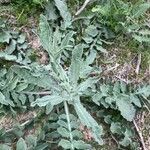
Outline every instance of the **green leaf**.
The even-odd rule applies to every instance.
[[[52,30],[49,25],[45,16],[43,15],[41,15],[40,18],[39,29],[40,27],[40,33],[39,34],[41,43],[43,47],[49,54],[50,56],[51,52],[52,40],[53,33],[52,35]]]
[[[19,83],[21,84],[17,85],[16,89],[14,89],[18,92],[21,92],[22,91],[28,87],[28,83]]]
[[[87,90],[87,88],[94,86],[92,85],[98,82],[97,81],[100,79],[96,78],[91,78],[93,77],[89,78],[79,84],[78,89],[79,94],[81,92],[83,92]]]
[[[10,106],[14,107],[14,104],[11,100],[7,99],[6,98],[0,90],[0,103],[4,105],[12,105]]]
[[[147,86],[144,86],[138,89],[136,93],[136,94],[141,95],[142,95],[147,98],[148,97],[150,96],[150,85],[145,85]]]
[[[79,78],[81,66],[81,62],[83,51],[83,45],[79,44],[81,45],[77,45],[74,49],[72,53],[72,57],[71,64],[69,72],[69,77],[71,82],[74,87],[78,86],[77,85],[78,80]]]
[[[90,52],[86,59],[86,64],[87,66],[93,63],[96,58],[97,52],[94,50],[90,51]]]
[[[8,146],[4,144],[0,144],[0,150],[11,150],[11,147]]]
[[[89,25],[91,26],[88,26],[86,30],[85,29],[86,34],[90,35],[91,37],[95,37],[98,33],[97,27],[93,25]]]
[[[121,135],[122,133],[121,124],[118,122],[112,122],[111,125],[110,129],[113,134],[116,134],[114,133]]]
[[[9,45],[5,50],[5,51],[7,54],[11,54],[15,51],[17,42],[15,42],[17,41],[12,39]]]
[[[131,17],[136,18],[137,18],[141,16],[146,13],[146,12],[150,7],[150,3],[145,3],[147,2],[144,3],[139,5],[138,3],[136,8],[135,6],[132,11],[133,16]]]
[[[133,34],[132,36],[133,38],[141,43],[144,42],[148,42],[149,44],[150,40],[150,37],[140,35],[136,34]]]
[[[58,133],[63,137],[69,138],[68,137],[70,136],[69,132],[66,128],[60,127],[58,128],[57,129]]]
[[[45,5],[45,10],[46,18],[49,20],[56,20],[58,17],[58,15],[57,15],[54,3],[53,3],[49,1],[47,1],[47,5]]]
[[[71,32],[67,33],[61,42],[61,46],[59,47],[64,47],[64,48],[68,46],[70,41],[71,41],[72,37],[75,32],[73,31],[69,31]]]
[[[19,44],[23,44],[25,42],[25,38],[26,38],[24,34],[19,35],[19,38],[17,40],[17,41]]]
[[[4,43],[5,42],[9,43],[9,41],[11,38],[11,36],[9,32],[1,31],[0,32],[0,43]]]
[[[136,111],[134,107],[130,101],[130,98],[127,96],[126,96],[120,95],[122,96],[118,96],[116,99],[116,105],[117,105],[119,110],[120,110],[122,116],[128,121],[132,121],[135,116],[135,113]]]
[[[10,55],[6,53],[2,52],[0,52],[0,58],[1,58],[5,60],[12,61],[16,61],[17,59],[18,58],[14,55]]]
[[[120,144],[126,147],[130,145],[132,143],[133,143],[132,139],[131,139],[133,136],[132,132],[130,131],[132,130],[126,129],[125,134],[124,132],[124,136],[125,136],[123,140],[119,142]]]
[[[11,70],[16,73],[19,77],[25,80],[25,82],[27,82],[38,86],[41,87],[48,89],[49,89],[53,88],[58,87],[57,83],[50,75],[44,74],[42,76],[38,76],[38,77],[32,75],[32,71],[34,71],[30,69],[25,67],[18,66],[15,66],[11,67]]]
[[[56,122],[61,126],[67,128],[68,128],[68,124],[64,121],[60,119]]]
[[[59,146],[63,147],[65,149],[71,149],[71,145],[70,141],[63,139],[61,139],[58,145]]]
[[[93,38],[91,37],[87,37],[89,36],[83,38],[83,40],[88,44],[89,44],[93,42]]]
[[[7,85],[7,90],[11,91],[15,89],[19,80],[19,78],[17,76],[13,78],[11,82]]]
[[[22,94],[19,94],[18,98],[21,102],[23,106],[27,100],[27,99],[26,95],[21,93]]]
[[[49,103],[53,106],[57,105],[65,100],[63,99],[65,98],[60,97],[62,96],[54,95],[46,95],[48,96],[44,96],[41,98],[37,98],[36,101],[31,103],[32,108],[33,107],[36,105],[37,105],[41,107],[48,105]]]
[[[132,103],[139,107],[141,107],[141,103],[139,98],[137,98],[139,97],[133,94],[130,94],[130,99]]]
[[[5,105],[9,105],[8,104],[5,99],[5,97],[1,91],[0,93],[0,103]]]
[[[45,150],[48,146],[48,144],[46,143],[42,144],[41,144],[35,148],[37,149],[35,150]]]
[[[103,143],[103,142],[101,138],[102,132],[103,132],[102,130],[102,126],[98,125],[98,124],[93,118],[86,110],[83,106],[80,101],[76,101],[75,103],[74,101],[74,107],[79,118],[82,124],[87,126],[87,127],[91,129],[92,135],[96,142],[97,141],[101,146]]]
[[[37,146],[37,137],[36,137],[32,135],[28,135],[26,138],[27,145],[30,147],[35,148],[33,147]]]
[[[27,150],[27,146],[24,139],[22,138],[20,138],[17,143],[16,148],[16,150]]]
[[[55,2],[55,4],[59,11],[61,16],[63,19],[66,25],[64,26],[68,27],[71,23],[71,15],[67,7],[67,3],[66,5],[65,1],[61,0],[54,0]]]
[[[80,132],[82,131],[77,130],[73,130],[72,133],[73,137],[75,137],[79,138],[79,139],[83,137],[82,133]]]
[[[73,140],[73,146],[77,149],[82,150],[83,149],[84,150],[92,148],[91,147],[91,145],[89,144],[87,144],[83,141],[80,140],[76,141],[78,140]]]

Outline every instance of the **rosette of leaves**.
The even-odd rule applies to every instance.
[[[39,76],[38,70],[33,76],[34,69],[32,69],[32,65],[26,66],[18,66],[16,65],[11,68],[22,80],[22,82],[35,83],[33,84],[38,85],[45,90],[50,90],[51,94],[37,98],[36,101],[32,102],[31,107],[37,105],[40,107],[46,107],[46,113],[49,114],[53,109],[57,105],[61,103],[63,104],[65,109],[67,121],[67,126],[69,133],[70,140],[66,142],[70,145],[71,149],[75,149],[73,139],[73,134],[71,128],[69,109],[68,105],[72,106],[76,112],[82,124],[90,128],[93,137],[99,144],[103,144],[101,136],[102,134],[102,128],[87,111],[83,106],[81,102],[81,96],[87,93],[90,94],[86,91],[91,88],[98,82],[99,78],[95,76],[90,77],[91,72],[100,72],[101,69],[92,67],[91,65],[95,59],[96,55],[96,52],[91,52],[86,58],[82,58],[84,46],[81,44],[75,46],[72,52],[71,64],[67,70],[63,68],[60,63],[61,54],[65,48],[70,46],[69,42],[71,38],[67,35],[72,35],[71,32],[67,33],[65,37],[61,38],[61,33],[58,28],[53,32],[49,25],[45,16],[41,15],[40,22],[40,37],[43,47],[47,52],[50,58],[48,66],[41,66],[42,72]]]
[[[26,50],[29,49],[29,46],[26,40],[26,36],[25,35],[18,32],[14,32],[10,31],[0,30],[0,43],[3,43],[4,44],[6,48],[0,52],[0,57],[2,60],[6,60],[19,63],[29,63],[31,62],[29,58],[28,59],[29,55],[29,51]]]

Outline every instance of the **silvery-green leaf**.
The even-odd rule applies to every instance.
[[[11,82],[7,85],[7,90],[11,91],[16,88],[17,84],[19,80],[19,78],[17,76],[13,78]]]
[[[120,110],[122,116],[128,121],[132,121],[134,119],[136,110],[135,109],[132,103],[131,102],[129,97],[127,96],[126,96],[120,95],[122,96],[118,96],[116,99],[116,105],[117,105],[119,110]]]
[[[139,94],[146,96],[144,97],[149,97],[150,95],[150,85],[145,85],[147,86],[144,86],[138,89],[136,93],[137,94],[138,94],[141,95]]]
[[[17,85],[16,89],[14,89],[18,92],[21,92],[22,91],[28,87],[28,83],[19,83],[21,84]]]
[[[86,59],[86,64],[89,65],[93,63],[96,57],[97,53],[95,50],[94,50],[90,51],[90,52]]]
[[[28,44],[26,42],[22,44],[17,44],[17,49],[20,50],[24,50],[28,48]]]
[[[1,91],[0,93],[0,103],[6,105],[8,105],[7,101],[6,101],[5,97]]]
[[[64,20],[65,24],[66,27],[70,26],[71,22],[71,15],[67,7],[67,5],[65,1],[61,0],[54,0],[55,2],[55,4],[59,11],[61,16]]]
[[[54,3],[53,3],[49,1],[47,1],[47,5],[45,5],[45,10],[46,18],[49,20],[56,20],[58,17],[58,15],[57,15]]]
[[[136,40],[141,43],[144,42],[148,42],[149,44],[150,40],[150,37],[140,35],[136,34],[133,34],[132,37]]]
[[[11,146],[10,148],[9,146],[4,144],[0,144],[0,150],[11,150]]]
[[[62,136],[68,138],[69,138],[70,134],[68,130],[66,128],[60,127],[58,128],[57,129],[58,133]]]
[[[36,137],[33,135],[28,135],[26,138],[27,145],[30,147],[34,148],[37,144],[37,137]]]
[[[70,41],[71,41],[72,37],[75,32],[71,31],[68,33],[67,33],[61,42],[61,47],[65,47],[64,48],[68,46]]]
[[[5,50],[5,51],[7,54],[11,54],[15,51],[17,42],[15,42],[17,41],[12,39],[9,45]]]
[[[120,85],[121,90],[124,94],[127,90],[127,88],[125,83],[123,82],[121,82]]]
[[[83,136],[81,131],[77,130],[73,130],[72,133],[73,137],[82,138]],[[77,127],[78,127],[78,126],[77,125]]]
[[[47,88],[45,89],[49,88],[49,89],[53,87],[56,88],[57,86],[58,88],[57,83],[50,75],[43,74],[43,76],[35,77],[32,75],[32,71],[23,67],[17,66],[13,66],[11,69],[12,71],[16,73],[19,77],[23,79],[27,82],[38,86],[40,87]]]
[[[2,93],[0,90],[0,103],[4,105],[9,105],[13,107],[15,106],[13,102],[11,101],[9,96],[6,91]],[[6,96],[6,94],[7,94],[7,95]]]
[[[128,129],[127,128],[124,134],[125,136],[123,140],[118,143],[126,147],[128,146],[133,142],[132,139],[131,139],[133,135],[132,136],[132,132]]]
[[[87,90],[87,88],[92,87],[93,84],[98,83],[96,82],[100,79],[96,78],[91,78],[93,77],[89,78],[82,82],[78,85],[78,92],[80,93],[81,92],[85,92],[83,91]]]
[[[93,37],[95,37],[98,33],[97,27],[93,25],[92,25],[88,26],[88,27],[85,31],[87,34]]]
[[[16,150],[27,150],[27,146],[24,139],[22,138],[20,138],[17,143],[16,148]]]
[[[15,93],[17,92],[12,91],[11,94],[11,96],[15,104],[16,102],[17,106],[21,106],[21,103],[19,99],[18,100],[19,94]]]
[[[61,34],[58,28],[56,28],[56,30],[53,35],[53,37],[52,48],[50,49],[52,49],[51,52],[56,60],[57,60],[64,49],[61,47],[59,47],[59,45],[61,42]]]
[[[53,33],[52,35],[52,30],[49,25],[45,16],[43,15],[41,15],[40,18],[40,24],[39,25],[40,29],[40,33],[39,34],[41,43],[43,47],[49,54],[50,56],[51,52],[52,40]]]
[[[102,93],[98,92],[92,96],[92,100],[95,104],[100,105],[99,101],[100,101],[103,96]]]
[[[80,44],[76,46],[73,51],[72,54],[71,64],[69,72],[69,77],[71,82],[74,87],[78,85],[77,84],[79,78],[81,66],[82,55],[83,51],[83,45]]]
[[[133,94],[130,94],[130,99],[132,103],[139,107],[141,107],[141,103],[139,98],[137,98],[139,97]]]
[[[84,141],[80,140],[73,140],[73,146],[77,149],[82,150],[91,149],[91,145],[90,144],[86,144]]]
[[[49,146],[48,143],[42,143],[44,144],[40,144],[40,145],[36,147],[36,150],[44,150]]]
[[[107,50],[100,45],[96,45],[98,44],[95,45],[97,50],[103,53],[108,54]]]
[[[0,68],[0,78],[4,76],[7,72],[6,68],[2,68],[1,70]]]
[[[0,32],[0,42],[2,43],[6,42],[9,43],[9,41],[11,38],[11,36],[9,32],[1,31]]]
[[[26,38],[24,34],[21,34],[21,36],[20,34],[17,40],[17,41],[19,44],[23,44],[25,42],[25,38]]]
[[[21,102],[23,106],[24,105],[27,99],[26,95],[21,93],[22,94],[19,94],[18,98]]]
[[[101,136],[103,131],[102,126],[98,125],[98,124],[89,113],[88,113],[79,100],[76,100],[74,103],[74,107],[79,118],[82,124],[87,126],[87,127],[91,129],[92,135],[96,142],[97,141],[101,146],[103,143]]]
[[[93,42],[93,38],[91,37],[84,37],[83,40],[88,44],[92,43]]]
[[[2,58],[9,61],[16,61],[17,59],[18,58],[14,55],[10,55],[6,53],[2,52],[0,52],[0,58]]]
[[[116,134],[114,133],[121,135],[122,134],[122,130],[121,125],[119,122],[112,122],[111,125],[110,129],[113,134]]]
[[[137,18],[144,14],[150,7],[150,3],[149,2],[145,3],[147,2],[141,4],[135,5],[138,7],[134,7],[132,11],[133,15],[132,17],[135,18]]]
[[[58,145],[59,146],[63,147],[65,149],[71,149],[71,145],[70,141],[63,139],[61,139]]]
[[[48,115],[53,109],[53,105],[50,103],[49,102],[46,106],[46,114]]]
[[[68,128],[68,124],[64,121],[60,119],[56,122],[61,126],[67,128]]]
[[[31,103],[31,106],[34,107],[36,105],[40,106],[40,107],[48,105],[50,103],[52,106],[57,105],[65,100],[63,99],[65,98],[60,97],[62,96],[54,95],[46,95],[48,96],[44,96],[40,98],[37,98],[36,101]]]

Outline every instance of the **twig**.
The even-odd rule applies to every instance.
[[[137,66],[135,72],[137,75],[138,75],[141,63],[141,54],[139,54],[138,57]]]
[[[113,135],[112,133],[111,136],[112,138],[116,143],[118,147],[119,144],[117,140]]]
[[[75,16],[77,16],[83,11],[90,1],[91,0],[85,0],[84,4],[83,4],[79,10],[75,13]]]
[[[147,150],[146,146],[145,145],[144,139],[140,130],[139,129],[137,124],[135,120],[133,120],[133,123],[139,136],[140,140],[140,141],[142,145],[143,150]]]

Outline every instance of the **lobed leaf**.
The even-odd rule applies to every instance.
[[[74,104],[74,107],[79,118],[82,124],[87,126],[89,129],[90,127],[93,137],[95,140],[96,141],[101,145],[103,144],[103,142],[101,138],[102,132],[103,132],[102,130],[102,126],[98,125],[98,124],[94,119],[86,110],[83,106],[80,101],[76,101]]]

